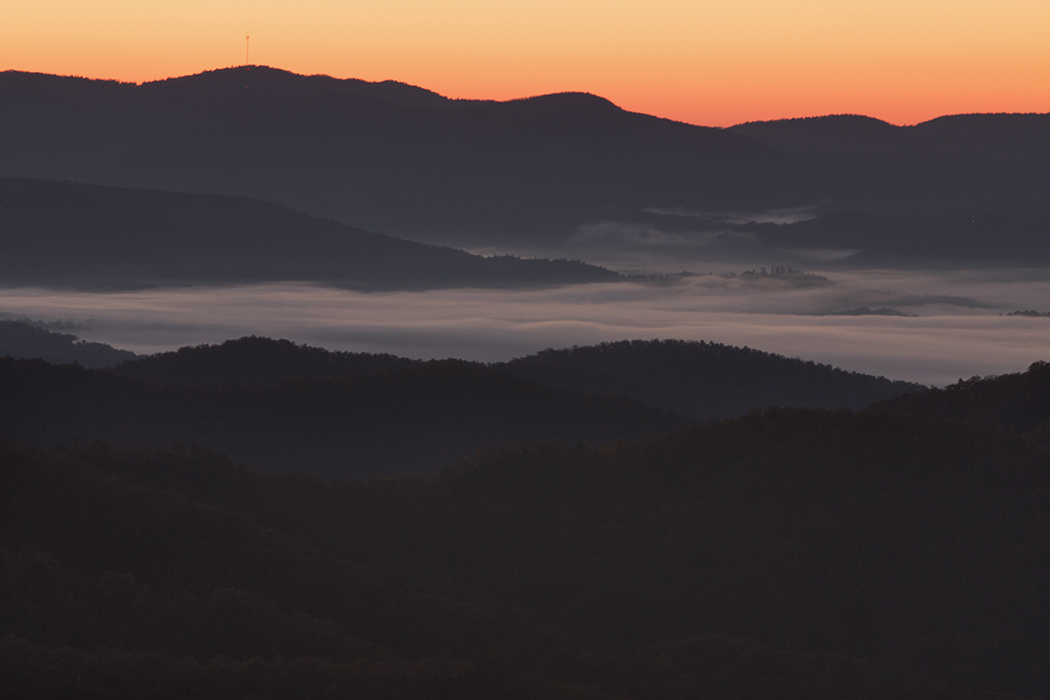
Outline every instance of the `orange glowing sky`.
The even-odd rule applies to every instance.
[[[839,113],[865,113],[897,124],[910,124],[944,114],[971,112],[1050,112],[1050,0],[591,0],[382,0],[179,0],[3,0],[0,4],[0,68],[117,79],[140,82],[244,63],[246,30],[251,33],[251,62],[294,71],[373,80],[394,79],[430,88],[448,96],[502,99],[580,89],[605,96],[623,107],[698,124],[720,126],[751,120]]]

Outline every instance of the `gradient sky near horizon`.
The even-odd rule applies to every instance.
[[[625,108],[703,125],[724,126],[744,121],[838,113],[860,113],[907,125],[945,114],[972,112],[1050,112],[1050,3],[1045,0],[692,0],[518,0],[374,1],[299,0],[293,3],[274,0],[4,0],[0,5],[0,68],[142,82],[244,63],[246,30],[251,34],[251,62],[294,71],[373,80],[394,79],[430,88],[448,96],[503,99],[568,90],[588,91],[607,97]]]

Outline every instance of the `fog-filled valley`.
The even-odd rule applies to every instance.
[[[1017,371],[1044,357],[1050,337],[1050,321],[1046,317],[1010,315],[1017,311],[1050,311],[1050,278],[1044,269],[944,271],[885,270],[772,275],[767,275],[728,273],[514,289],[465,289],[364,293],[313,284],[277,283],[247,286],[165,288],[119,292],[81,292],[35,288],[0,289],[0,306],[9,317],[64,323],[80,337],[145,354],[252,334],[284,338],[332,349],[390,353],[418,359],[453,358],[500,362],[546,349],[627,339],[678,338],[745,346],[897,379],[942,385],[967,377]]]
[[[626,111],[596,94],[564,93],[504,101],[450,99],[419,86],[301,75],[260,65],[137,84],[8,71],[0,73],[0,696],[123,698],[783,698],[1050,699],[1050,364],[1050,114],[955,114],[907,127],[849,114],[707,128]]]

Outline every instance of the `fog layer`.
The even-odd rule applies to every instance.
[[[73,323],[79,337],[145,353],[253,334],[284,338],[332,349],[392,353],[415,358],[456,357],[488,361],[505,360],[544,349],[627,339],[676,338],[715,341],[828,363],[847,369],[930,384],[946,384],[963,377],[1018,371],[1039,359],[1050,359],[1050,319],[1007,315],[1014,310],[1050,308],[1050,273],[1044,269],[939,273],[871,271],[849,273],[701,275],[660,280],[519,290],[452,290],[424,292],[361,293],[309,284],[282,284],[164,289],[116,293],[78,293],[28,288],[0,290],[1,315]],[[884,315],[888,309],[904,315]]]

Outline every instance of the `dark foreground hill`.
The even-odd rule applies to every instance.
[[[862,409],[874,401],[924,389],[921,385],[846,371],[829,366],[750,349],[705,342],[670,340],[639,341],[635,340],[558,350],[551,349],[499,365],[513,374],[559,388],[607,396],[627,396],[651,406],[656,406],[700,419],[718,419],[741,416],[751,409],[773,406]]]
[[[100,697],[169,696],[373,697],[906,698],[1047,697],[1050,609],[1044,603],[1050,580],[1050,458],[1040,448],[965,428],[908,417],[783,409],[620,446],[517,448],[487,452],[433,477],[324,483],[300,476],[257,473],[204,450],[119,450],[93,443],[71,454],[5,446],[0,451],[0,681],[7,696],[94,693]]]
[[[1050,365],[1045,362],[1035,362],[1024,372],[984,378],[974,377],[943,388],[902,396],[877,403],[872,408],[876,411],[926,417],[935,420],[949,420],[967,424],[986,430],[1020,437],[1050,448]]]
[[[0,430],[6,438],[41,445],[100,439],[126,444],[200,443],[227,452],[236,459],[257,468],[305,472],[332,477],[348,477],[429,472],[475,453],[476,449],[504,445],[563,442],[596,444],[667,432],[689,423],[687,418],[646,407],[627,398],[607,398],[560,391],[477,364],[455,361],[431,362],[364,375],[297,379],[266,386],[223,384],[205,386],[161,385],[71,365],[53,366],[39,360],[0,359]]]
[[[378,698],[486,698],[507,690],[525,697],[578,697],[562,684],[528,676],[527,669],[515,668],[510,675],[492,651],[513,652],[518,644],[505,642],[522,631],[407,585],[381,570],[331,554],[308,541],[265,527],[247,515],[201,503],[174,492],[140,486],[105,474],[60,453],[43,453],[1,444],[0,451],[0,694],[5,698],[64,697],[122,698],[343,697]],[[220,456],[194,453],[172,461],[177,473],[196,463],[210,492],[234,475],[246,475]],[[542,652],[550,640],[533,637],[525,646]],[[571,654],[556,651],[549,656],[558,661]]]
[[[705,342],[670,340],[640,341],[635,340],[558,350],[549,350],[490,367],[561,390],[611,397],[624,396],[654,407],[704,420],[743,416],[749,410],[771,406],[860,409],[875,401],[923,389],[921,385],[871,376],[755,350]],[[414,361],[387,355],[337,352],[255,337],[228,341],[220,345],[203,345],[123,362],[113,372],[155,383],[203,385],[229,383],[265,385],[299,377],[319,377],[413,366]]]
[[[567,260],[522,259],[510,256],[482,257],[451,248],[416,243],[320,219],[267,202],[241,197],[176,193],[84,185],[75,183],[0,178],[0,283],[7,285],[39,285],[63,287],[116,289],[181,284],[220,284],[277,281],[310,281],[358,289],[423,289],[439,287],[505,287],[619,280],[620,276],[606,269]]]
[[[282,340],[251,336],[212,345],[202,344],[124,361],[110,369],[113,373],[142,380],[150,383],[199,386],[229,384],[264,386],[299,379],[371,374],[382,371],[417,367],[422,362],[387,354],[358,353],[328,350]]]
[[[22,359],[38,358],[54,364],[68,364],[76,362],[88,368],[109,367],[137,357],[133,352],[118,349],[103,343],[85,341],[72,334],[53,331],[25,321],[7,320],[0,320],[0,357],[5,356]]]

